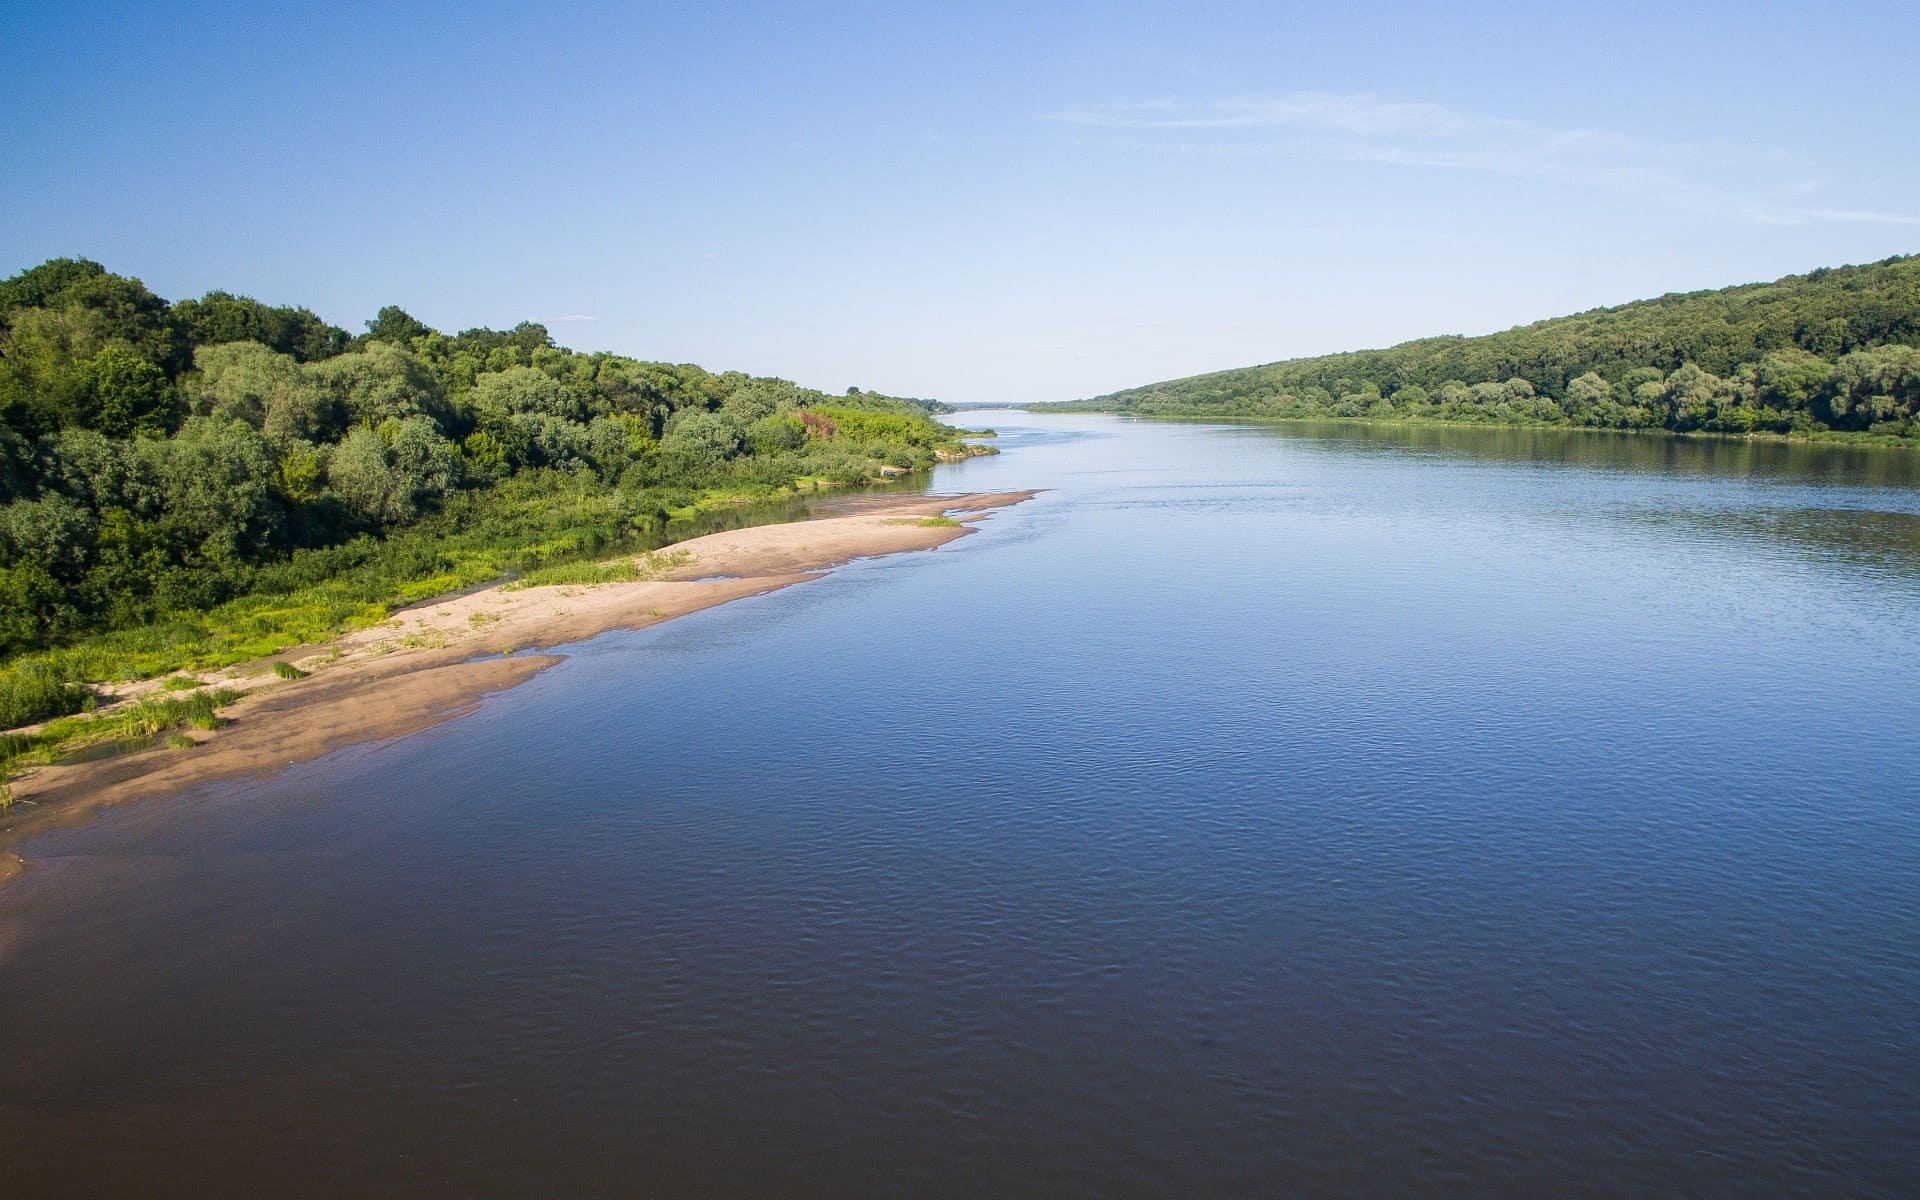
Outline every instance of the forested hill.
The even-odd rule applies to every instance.
[[[1907,256],[1870,265],[1822,269],[1768,283],[1667,296],[1545,321],[1482,337],[1431,337],[1384,349],[1298,359],[1201,375],[1035,409],[1236,417],[1377,417],[1817,436],[1839,433],[1909,439],[1920,436],[1920,257]]]
[[[625,541],[657,539],[675,513],[819,483],[852,484],[970,452],[919,403],[858,391],[831,396],[780,380],[559,348],[538,323],[444,334],[389,306],[355,336],[298,307],[277,307],[222,292],[172,303],[91,261],[61,258],[0,281],[0,727],[82,704],[87,682],[257,656],[384,613],[384,606]]]

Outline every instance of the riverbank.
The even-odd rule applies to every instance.
[[[41,830],[80,818],[98,808],[229,778],[263,776],[345,746],[412,733],[470,710],[486,695],[514,686],[563,658],[549,649],[615,629],[638,629],[741,598],[809,581],[852,559],[936,548],[971,532],[992,510],[1024,501],[1034,492],[870,498],[851,514],[726,531],[579,569],[574,582],[508,583],[410,607],[382,624],[269,659],[197,677],[198,686],[241,693],[221,714],[220,728],[175,734],[179,742],[88,761],[44,766],[14,781],[15,806],[0,820],[0,883],[22,869],[12,847]],[[291,680],[276,673],[276,663],[304,674]]]
[[[1588,425],[1539,420],[1509,419],[1460,420],[1411,414],[1389,416],[1335,415],[1330,413],[1254,414],[1197,411],[1161,412],[1075,407],[1076,402],[1042,403],[1021,409],[1034,415],[1107,415],[1142,420],[1204,424],[1350,424],[1358,426],[1457,429],[1546,431],[1610,434],[1747,443],[1803,445],[1905,450],[1920,450],[1920,438],[1858,431],[1822,429],[1802,432],[1761,430],[1743,431]]]

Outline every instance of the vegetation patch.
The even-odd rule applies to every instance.
[[[72,678],[60,665],[41,661],[28,661],[0,671],[0,725],[10,728],[80,712],[93,700],[92,691]]]
[[[503,590],[517,590],[535,586],[586,585],[657,580],[692,561],[691,552],[672,551],[594,562],[580,562],[537,568],[504,586]]]
[[[69,716],[50,721],[33,731],[0,734],[0,780],[10,779],[19,766],[52,763],[74,755],[117,745],[136,747],[147,745],[157,737],[190,729],[213,730],[224,724],[217,711],[238,699],[240,694],[229,689],[208,689],[188,694],[150,697],[109,713]],[[11,789],[0,782],[0,808],[12,803]]]

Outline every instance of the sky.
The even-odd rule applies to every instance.
[[[354,331],[387,303],[445,330],[542,320],[563,345],[784,377],[835,392],[851,387],[974,403],[1070,399],[1199,372],[1446,333],[1477,334],[1597,306],[1920,251],[1920,100],[1911,62],[1920,13],[1911,3],[1522,5],[1058,4],[101,4],[15,0],[0,6],[0,98],[9,167],[0,186],[0,276],[56,256],[89,256],[175,300],[216,288],[307,308]]]

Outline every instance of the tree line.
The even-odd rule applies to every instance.
[[[1826,268],[1764,284],[1673,295],[1536,323],[1483,337],[1431,337],[1383,349],[1302,358],[1185,378],[1041,408],[1254,418],[1365,417],[1816,437],[1844,434],[1884,440],[1920,438],[1920,257],[1907,255],[1864,266]]]
[[[308,311],[221,292],[169,303],[132,278],[85,259],[54,259],[0,282],[0,657],[47,650],[96,633],[188,617],[266,588],[314,584],[395,542],[423,553],[415,578],[452,570],[435,540],[519,527],[552,541],[559,497],[613,530],[658,528],[674,510],[706,495],[764,495],[807,481],[859,484],[889,466],[916,469],[964,449],[929,413],[944,406],[862,392],[831,396],[784,380],[560,348],[541,324],[443,334],[396,307],[384,308],[355,336]]]

